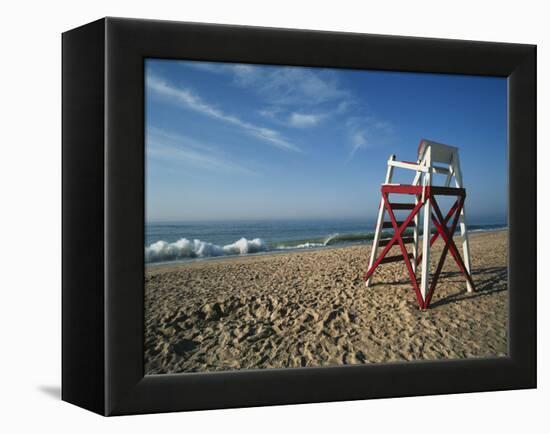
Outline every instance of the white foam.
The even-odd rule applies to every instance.
[[[255,253],[267,250],[267,246],[263,240],[259,238],[249,240],[242,238],[235,242],[222,247],[218,245],[196,239],[190,240],[183,238],[179,240],[171,243],[160,240],[145,247],[145,262],[160,262],[194,258],[203,258],[230,255],[235,255]]]
[[[282,245],[276,248],[283,250],[288,249],[303,249],[323,247],[327,246],[331,241],[339,236],[339,234],[338,233],[334,233],[325,238],[325,239],[322,243],[318,242],[308,242],[296,245]]]
[[[250,240],[245,239],[247,238],[242,238],[235,242],[235,243],[224,246],[223,249],[224,253],[229,255],[236,254],[244,254],[255,253],[267,250],[265,242],[261,238],[257,238]]]
[[[339,233],[335,233],[330,235],[324,240],[323,245],[323,246],[327,246],[331,241],[339,236]]]
[[[306,242],[307,243],[300,244],[294,247],[295,248],[299,249],[304,248],[311,248],[320,247],[324,247],[325,245],[324,243]],[[291,246],[290,248],[292,248]]]

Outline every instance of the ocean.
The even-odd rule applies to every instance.
[[[204,259],[235,255],[244,255],[293,250],[326,248],[332,246],[371,243],[374,236],[374,222],[360,219],[302,220],[223,221],[167,223],[147,223],[145,230],[145,263],[155,263]],[[469,224],[469,231],[485,231],[505,229],[505,224],[485,224],[481,225]]]

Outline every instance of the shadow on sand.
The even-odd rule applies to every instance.
[[[474,293],[470,293],[463,291],[446,297],[431,303],[430,308],[434,308],[455,302],[467,299],[472,299],[507,290],[507,279],[508,271],[507,267],[485,267],[487,268],[476,269],[472,272],[472,276],[476,289]],[[453,271],[451,272],[442,272],[439,279],[464,279],[460,271]],[[380,285],[403,285],[410,284],[410,280],[404,279],[399,281],[387,282],[379,282]]]

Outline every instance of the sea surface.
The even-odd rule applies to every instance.
[[[308,249],[316,249],[349,244],[366,244],[372,242],[374,235],[374,222],[359,219],[329,220],[268,220],[254,221],[250,220],[198,222],[160,223],[147,223],[145,230],[145,263],[154,263],[196,260],[235,255],[245,255],[281,251]],[[506,224],[469,224],[468,228],[470,232],[506,229]]]

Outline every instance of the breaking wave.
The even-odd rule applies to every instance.
[[[275,248],[278,249],[290,249],[313,248],[324,247],[336,244],[351,242],[371,241],[375,235],[372,231],[367,233],[353,233],[343,234],[335,233],[323,238],[318,238],[303,240],[298,240],[277,244]]]
[[[222,246],[212,243],[196,239],[191,240],[186,238],[182,238],[174,242],[160,241],[155,242],[145,247],[145,263],[163,262],[201,258],[208,258],[235,255],[243,255],[278,250],[286,250],[320,248],[339,243],[365,241],[372,240],[373,233],[357,234],[343,234],[335,233],[323,238],[313,238],[301,240],[294,240],[276,244],[272,246],[268,245],[264,240],[260,238],[248,239],[244,237],[233,243]]]
[[[317,249],[333,245],[366,243],[372,241],[375,233],[371,232],[357,233],[334,233],[324,237],[309,238],[276,242],[269,244],[260,238],[248,239],[243,237],[233,243],[221,246],[216,244],[196,239],[191,240],[186,238],[182,238],[174,242],[160,241],[155,242],[145,247],[145,263],[164,262],[226,256],[242,255],[266,252],[308,249]],[[504,225],[469,225],[469,231],[473,232],[499,230],[507,227]],[[386,238],[391,237],[394,233],[384,231],[381,237]],[[413,233],[407,229],[403,234],[408,235]]]
[[[170,243],[160,240],[145,247],[145,262],[159,262],[172,261],[185,259],[214,257],[228,255],[238,255],[262,252],[267,250],[267,246],[263,240],[259,238],[249,240],[245,238],[240,239],[234,243],[222,246],[196,239],[192,240],[184,238]]]

